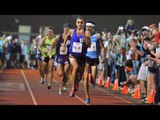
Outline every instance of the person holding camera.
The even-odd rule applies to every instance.
[[[134,20],[132,19],[128,19],[126,24],[125,29],[126,32],[131,31],[136,29],[134,22]]]
[[[140,54],[140,59],[141,65],[137,76],[137,80],[140,81],[140,85],[141,95],[143,99],[144,97],[142,96],[146,96],[147,92],[147,84],[148,70],[148,60],[147,55],[151,54],[150,53],[150,52],[148,48],[148,39],[145,38],[143,41],[143,43],[141,47],[140,45],[140,50],[139,50],[135,47],[134,46],[134,50],[139,56]]]

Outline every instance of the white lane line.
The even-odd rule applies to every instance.
[[[26,77],[22,69],[21,72],[23,76],[25,81],[30,94],[33,101],[34,105],[38,105],[36,101],[30,86]]]
[[[132,105],[136,105],[134,104],[133,103],[122,98],[114,95],[102,89],[95,87],[97,90],[102,91],[102,92],[110,95],[116,98],[128,103]]]
[[[80,96],[75,95],[75,97],[85,104],[88,105],[90,104],[87,104],[84,100],[79,97]],[[52,80],[59,85],[60,87],[61,85],[61,84],[55,80]],[[68,92],[70,91],[68,90],[67,90]]]

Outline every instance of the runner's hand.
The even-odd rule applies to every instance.
[[[101,61],[101,63],[104,63],[105,62],[105,58],[102,58]]]
[[[85,31],[85,36],[89,38],[90,38],[91,34],[92,33],[88,30]]]
[[[61,47],[63,47],[61,49],[63,53],[65,50],[65,45],[63,43]]]
[[[52,57],[52,55],[50,55],[49,58],[50,60]]]

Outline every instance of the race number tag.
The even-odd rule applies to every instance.
[[[73,42],[73,45],[72,52],[81,53],[82,53],[82,43],[77,42]]]
[[[46,46],[46,51],[49,52],[50,50],[50,46]]]
[[[70,45],[70,40],[67,40],[66,45]]]
[[[93,52],[97,51],[96,46],[96,42],[91,42],[91,46],[87,48],[87,52],[92,52],[95,51]]]
[[[66,55],[68,50],[68,47],[65,47],[65,49],[66,50],[62,51],[62,45],[60,48],[60,55]]]
[[[80,42],[83,43],[84,41],[84,39],[83,38],[79,38]]]

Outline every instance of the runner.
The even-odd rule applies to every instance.
[[[70,96],[73,97],[74,97],[75,93],[75,90],[76,92],[78,88],[78,84],[79,82],[82,78],[84,70],[85,62],[85,55],[87,48],[91,44],[89,39],[90,35],[90,33],[87,29],[85,32],[83,28],[84,26],[84,22],[83,18],[79,17],[76,20],[76,27],[78,27],[74,29],[70,29],[69,33],[71,36],[71,41],[69,51],[69,59],[72,69],[72,73],[71,71],[72,77],[72,87],[70,92]],[[79,75],[78,73],[79,71]]]
[[[43,57],[41,55],[40,44],[42,40],[45,36],[45,27],[44,26],[40,26],[39,29],[39,33],[41,34],[37,36],[35,40],[35,44],[34,48],[36,49],[36,56],[38,68],[41,79],[40,79],[39,83],[43,84],[45,80],[45,75],[43,74],[42,67],[42,61],[41,57]]]
[[[102,57],[101,62],[102,63],[104,63],[105,59],[105,50],[100,33],[96,33],[95,28],[95,23],[92,21],[87,21],[86,24],[86,30],[89,30],[91,34],[90,38],[91,44],[91,46],[87,48],[86,59],[85,69],[84,76],[84,87],[86,98],[86,103],[90,103],[89,91],[88,76],[90,70],[91,74],[91,81],[94,86],[96,80],[97,66],[99,63],[99,59],[100,53]]]
[[[48,89],[51,89],[51,85],[53,77],[53,68],[54,58],[56,53],[56,49],[55,46],[52,50],[51,47],[52,45],[56,38],[55,39],[54,33],[54,29],[53,27],[49,27],[48,30],[48,34],[43,38],[41,43],[40,45],[41,51],[42,49],[42,53],[43,69],[43,75],[44,73],[45,75],[46,73],[48,78]],[[47,69],[48,71],[48,75],[47,73]]]
[[[64,31],[61,35],[57,36],[57,37],[55,41],[52,45],[52,48],[56,43],[56,52],[57,56],[56,57],[57,68],[56,69],[59,76],[60,77],[62,77],[62,84],[59,90],[59,94],[63,94],[63,90],[67,90],[66,85],[67,81],[68,83],[69,71],[69,53],[68,53],[71,37],[72,36],[68,35],[69,33],[70,25],[69,23],[65,23],[63,26],[63,31]]]

